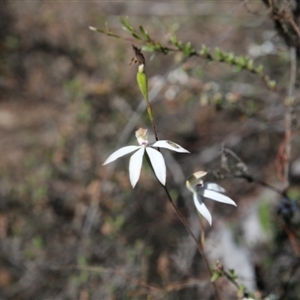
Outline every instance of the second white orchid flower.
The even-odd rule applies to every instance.
[[[187,179],[186,184],[187,188],[193,193],[193,197],[194,203],[197,209],[204,218],[208,221],[211,226],[212,222],[212,217],[209,211],[203,201],[203,198],[208,198],[212,200],[232,205],[237,206],[235,202],[231,198],[221,193],[225,193],[225,191],[222,187],[215,183],[208,182],[204,183],[202,179],[207,173],[203,171],[196,172]]]
[[[135,145],[123,147],[111,154],[102,165],[105,165],[116,160],[121,157],[130,153],[135,152],[130,158],[129,167],[129,175],[131,184],[133,188],[134,188],[138,181],[140,176],[141,169],[144,153],[145,155],[145,150],[148,156],[155,174],[158,179],[163,186],[166,182],[166,167],[164,159],[161,153],[152,147],[165,148],[171,150],[181,153],[188,153],[190,152],[179,145],[173,142],[167,140],[163,140],[157,141],[151,145],[148,145],[148,140],[147,129],[140,128],[140,129],[136,131],[136,136],[139,146]]]

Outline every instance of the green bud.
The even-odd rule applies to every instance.
[[[138,69],[137,76],[136,75],[138,85],[141,92],[146,101],[148,102],[148,89],[147,76],[145,72],[144,71],[144,65],[139,65]]]
[[[269,83],[268,84],[269,88],[274,89],[276,86],[276,81],[272,80],[267,82]]]

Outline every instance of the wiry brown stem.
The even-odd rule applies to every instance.
[[[205,253],[204,248],[201,242],[200,243],[198,242],[196,237],[193,233],[189,225],[176,206],[171,196],[167,187],[168,186],[164,186],[164,189],[167,195],[168,199],[172,206],[176,214],[186,229],[189,234],[195,242],[197,246],[197,248],[204,260],[206,268],[210,278],[211,278],[212,274],[208,260]],[[220,294],[215,282],[212,282],[213,288],[214,288],[215,296],[217,300],[221,300]]]

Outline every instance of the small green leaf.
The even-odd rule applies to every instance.
[[[189,42],[187,42],[184,47],[186,51],[190,51],[191,49],[191,43]]]
[[[179,50],[182,50],[183,45],[182,41],[178,41],[175,45]]]
[[[263,71],[263,65],[259,65],[256,69],[257,74],[258,73],[262,73]]]
[[[236,280],[238,278],[236,274],[235,275],[235,270],[233,269],[229,269],[229,275],[232,280]]]
[[[231,51],[231,53],[226,53],[226,55],[225,59],[227,63],[232,64],[234,60],[234,55]]]
[[[154,45],[145,45],[147,46],[142,46],[142,51],[154,52],[156,50]]]
[[[184,45],[183,50],[183,51],[185,55],[186,56],[188,57],[192,55],[196,52],[192,47],[190,42],[188,42]]]
[[[169,40],[171,44],[176,45],[178,42],[177,37],[174,35],[173,34],[170,38],[170,40]]]
[[[205,45],[203,45],[201,46],[200,55],[205,56],[206,56],[206,57],[210,55],[210,49]]]
[[[268,82],[268,86],[272,89],[274,89],[276,86],[276,81],[274,80],[272,80]]]
[[[121,22],[123,26],[123,30],[124,29],[130,32],[131,34],[134,30],[134,29],[132,25],[130,23],[128,19],[128,17],[124,18],[120,17],[120,22]]]
[[[215,54],[217,60],[222,61],[225,59],[225,55],[218,47],[216,48],[215,49],[214,55]]]
[[[243,70],[243,67],[239,65],[236,65],[235,70],[237,72],[239,72]]]
[[[245,286],[242,284],[240,285],[239,286],[239,291],[243,292],[243,294],[246,290]]]
[[[139,29],[139,30],[142,35],[144,39],[148,41],[150,39],[149,36],[148,32],[145,30],[144,29],[140,24]]]
[[[253,60],[251,59],[249,59],[247,63],[247,68],[248,70],[252,70],[253,68]]]
[[[138,40],[142,40],[140,36],[134,32],[131,32],[132,36],[136,39]]]
[[[237,65],[237,66],[241,68],[241,69],[245,68],[246,64],[246,58],[241,56],[238,57],[237,56],[235,60]]]
[[[215,271],[211,277],[211,282],[215,282],[220,276],[221,278],[221,274],[220,273]]]
[[[163,54],[167,55],[169,53],[169,49],[166,47],[164,47],[160,45],[159,48],[159,49]]]

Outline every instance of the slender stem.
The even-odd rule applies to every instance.
[[[156,141],[158,141],[158,136],[154,119],[153,114],[152,107],[150,103],[148,94],[148,90],[147,75],[146,78],[146,91],[144,97],[145,100],[147,104],[147,112],[152,125],[153,131],[154,132]]]
[[[294,113],[293,105],[295,100],[295,89],[297,70],[297,56],[295,47],[291,47],[290,50],[291,63],[290,70],[290,80],[288,92],[288,107],[286,108],[285,121],[285,138],[286,142],[283,144],[285,147],[285,156],[286,158],[284,162],[283,171],[283,175],[285,182],[285,188],[288,188],[290,183],[289,180],[289,170],[291,157],[291,153],[292,131],[292,125],[293,121]]]
[[[231,177],[237,178],[241,178],[247,180],[249,182],[253,182],[261,185],[271,190],[280,195],[283,195],[283,192],[275,187],[261,180],[255,178],[248,174],[244,174],[240,175],[235,175]]]
[[[152,126],[155,136],[156,141],[158,141],[158,137],[155,123],[153,116],[151,104],[150,104],[149,100],[147,101],[146,99],[147,103],[147,110]]]
[[[204,260],[206,268],[209,274],[210,279],[212,275],[212,274],[209,263],[204,250],[202,243],[199,243],[196,237],[193,233],[189,225],[176,206],[171,196],[167,187],[168,186],[163,186],[164,189],[167,195],[168,199],[172,206],[175,211],[176,214],[186,229],[189,234],[195,242],[197,246],[197,248]],[[214,290],[216,299],[221,300],[220,294],[215,282],[212,282],[212,283]]]

